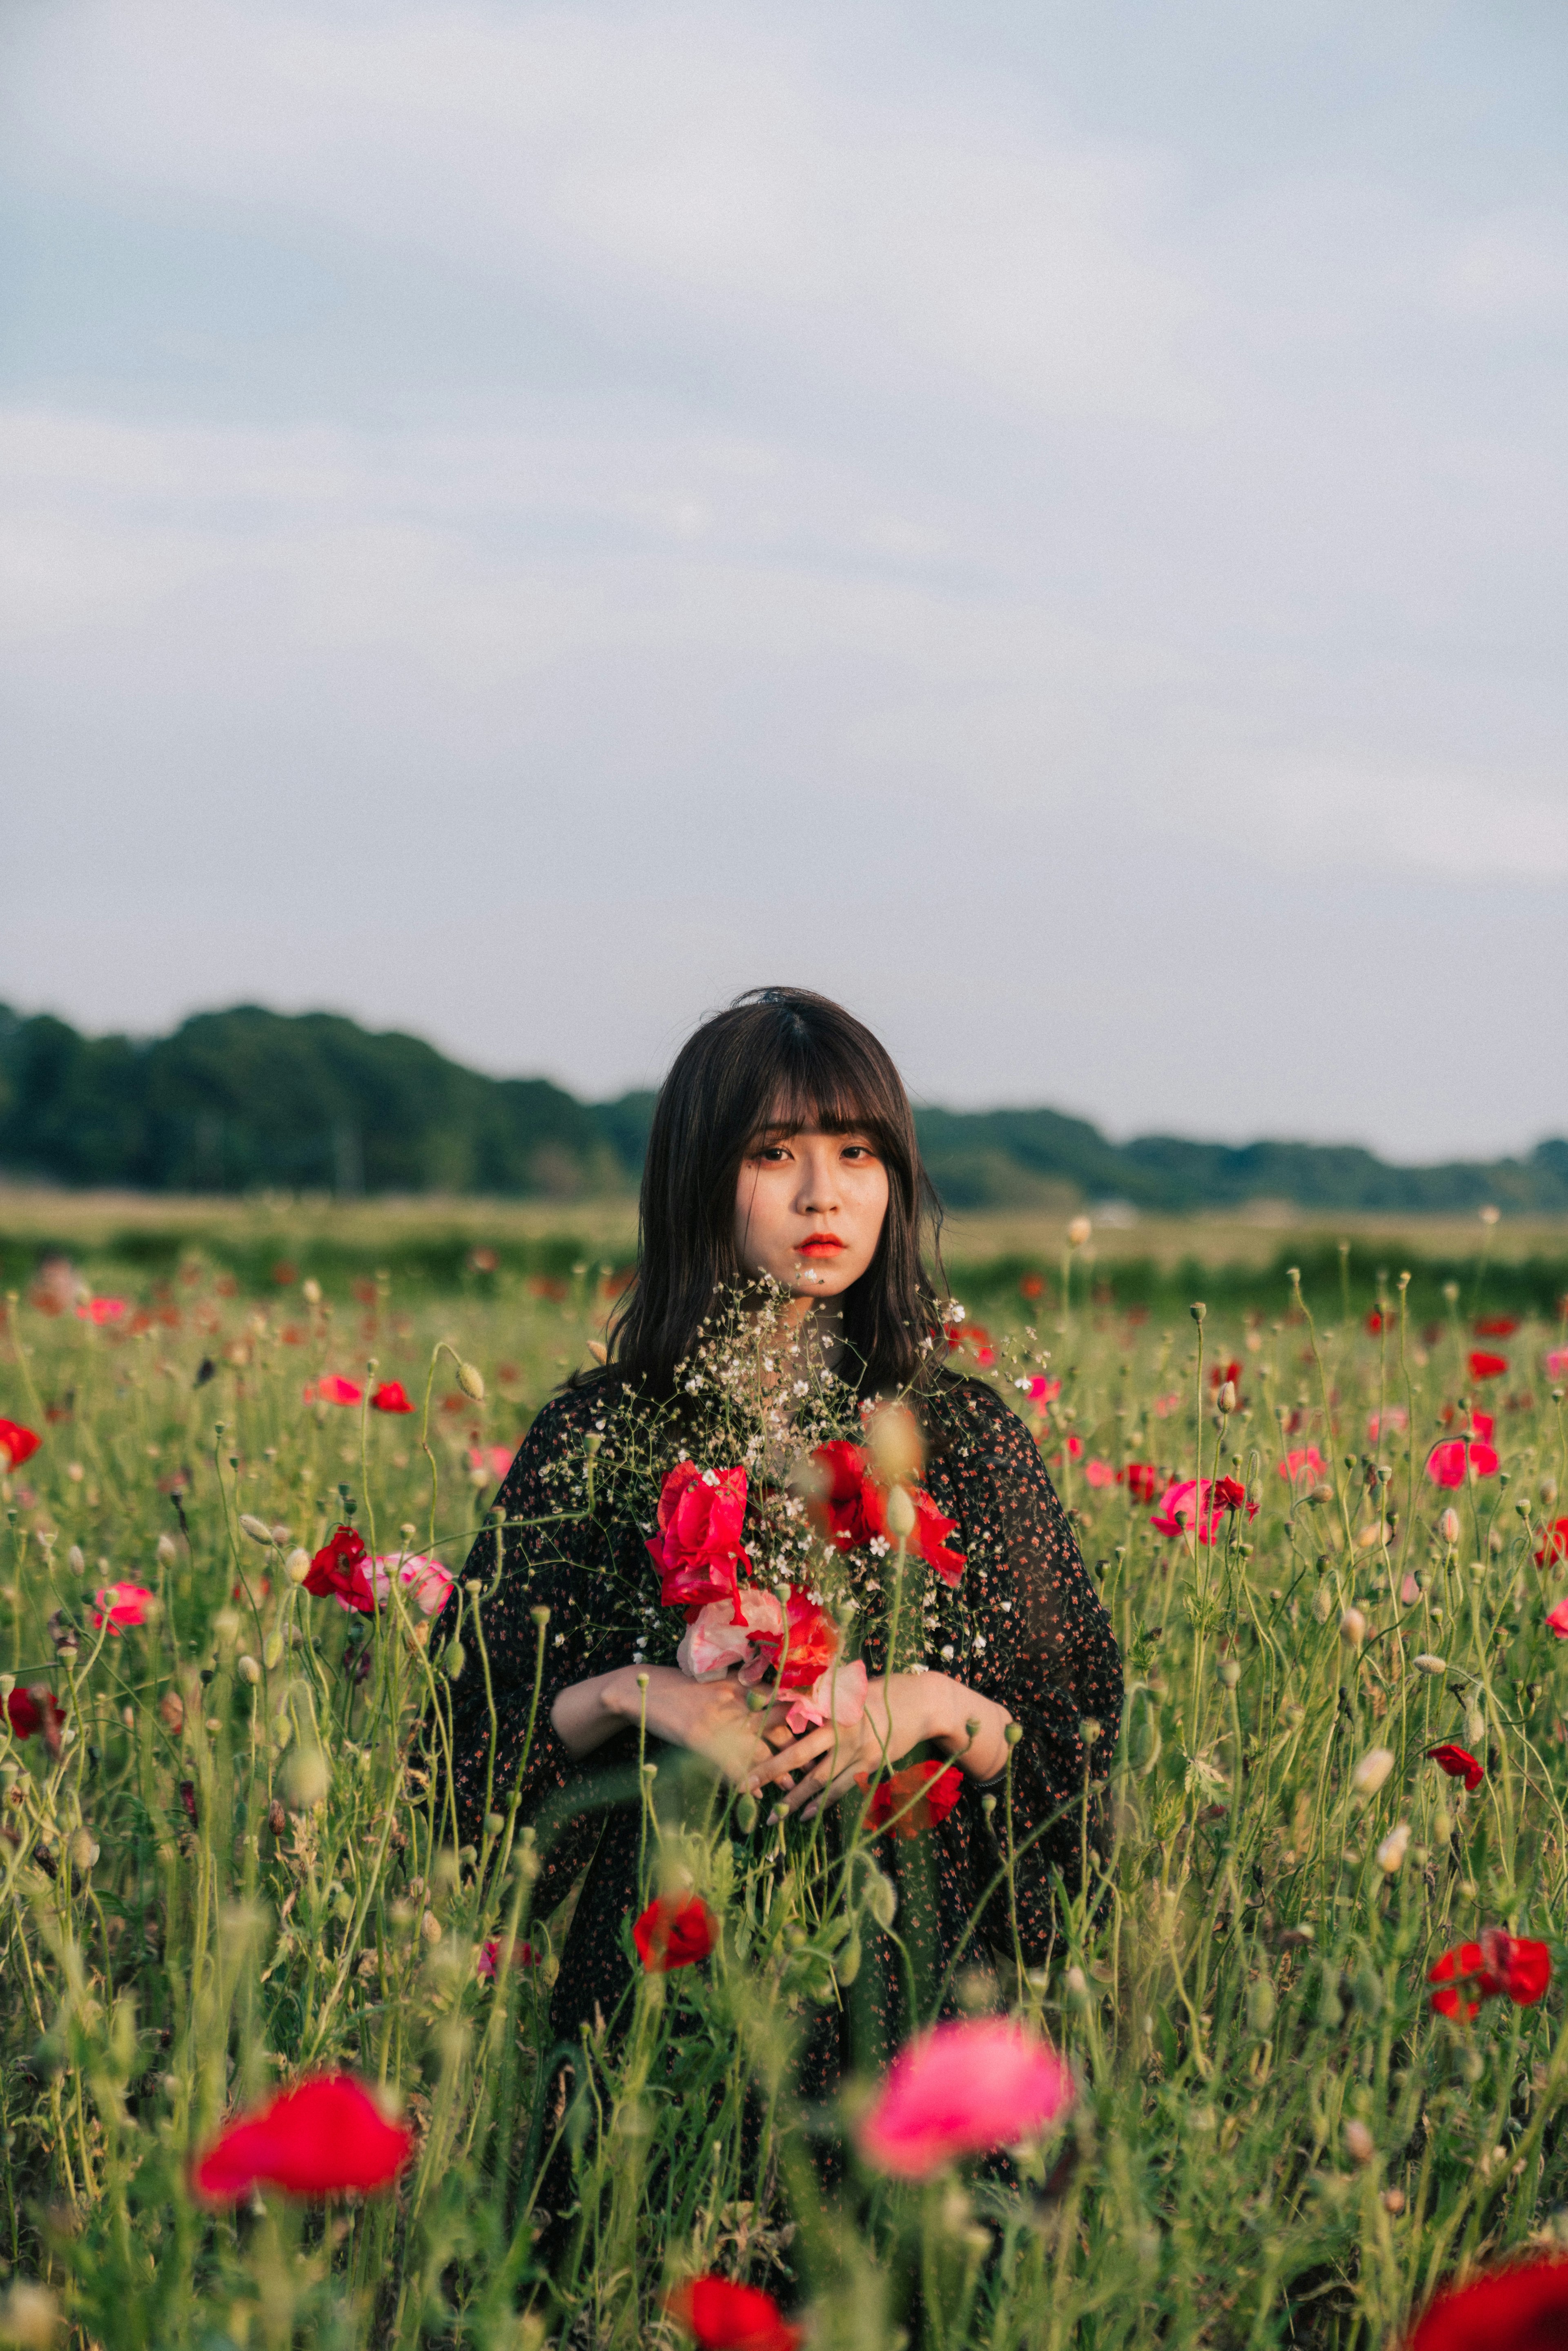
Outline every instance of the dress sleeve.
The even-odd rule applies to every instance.
[[[591,1854],[598,1827],[594,1811],[572,1802],[592,1775],[569,1753],[551,1725],[551,1708],[560,1689],[632,1656],[632,1634],[613,1620],[620,1579],[608,1573],[612,1535],[589,1510],[582,1440],[596,1406],[577,1393],[547,1403],[531,1426],[496,1499],[509,1523],[503,1535],[503,1568],[494,1596],[478,1602],[483,1656],[468,1603],[463,1615],[464,1669],[451,1694],[452,1779],[460,1841],[478,1843],[487,1800],[504,1813],[515,1783],[520,1788],[519,1821],[539,1824],[542,1869],[533,1897],[538,1909],[553,1907]],[[486,1590],[497,1583],[495,1537],[485,1533],[473,1547],[464,1575]],[[454,1593],[433,1639],[433,1650],[456,1629],[459,1593]],[[444,1761],[442,1733],[433,1725],[428,1746],[439,1770]],[[543,1634],[542,1671],[537,1609],[550,1612]],[[612,1757],[602,1748],[591,1760],[596,1774]]]
[[[969,1391],[968,1460],[957,1466],[974,1536],[970,1570],[977,1583],[967,1600],[974,1634],[966,1678],[1008,1708],[1023,1734],[1013,1752],[1011,1796],[1015,1871],[1019,1933],[1029,1963],[1042,1961],[1053,1930],[1052,1879],[1058,1869],[1070,1891],[1080,1884],[1084,1843],[1099,1841],[1099,1792],[1119,1730],[1123,1698],[1122,1661],[1111,1622],[1087,1574],[1074,1534],[1028,1427],[992,1391],[976,1384]],[[988,1933],[1010,1940],[1004,1893],[987,1917]],[[1002,1790],[991,1823],[999,1844],[1006,1828]],[[1098,1725],[1098,1735],[1085,1739],[1084,1725]]]

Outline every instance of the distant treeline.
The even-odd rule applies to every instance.
[[[423,1040],[396,1032],[371,1033],[339,1015],[281,1016],[253,1006],[195,1016],[165,1039],[88,1038],[49,1015],[23,1019],[0,1006],[0,1171],[13,1178],[156,1191],[242,1194],[264,1189],[357,1195],[437,1193],[572,1198],[635,1186],[654,1099],[648,1091],[591,1105],[543,1079],[492,1079],[449,1061]],[[1469,1211],[1492,1201],[1506,1213],[1568,1214],[1568,1140],[1543,1141],[1525,1158],[1401,1168],[1357,1147],[1263,1142],[1239,1148],[1151,1134],[1115,1145],[1091,1124],[1046,1109],[965,1113],[933,1108],[917,1113],[923,1150],[946,1205],[963,1209],[1117,1200],[1145,1213],[1180,1213],[1277,1198],[1310,1211]]]

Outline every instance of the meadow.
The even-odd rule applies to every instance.
[[[1568,2249],[1568,2043],[1562,2027],[1568,1824],[1567,1505],[1568,1307],[1511,1306],[1490,1228],[1451,1236],[1451,1274],[1411,1283],[1387,1235],[1271,1270],[1277,1234],[1181,1306],[1117,1296],[1114,1237],[1020,1230],[961,1251],[954,1366],[996,1383],[1034,1429],[1124,1648],[1124,1719],[1103,1727],[1110,1840],[1043,1969],[977,1938],[956,1992],[967,2018],[1017,2016],[1073,2070],[1066,2110],[1004,2170],[962,2158],[902,2179],[865,2153],[872,2080],[827,2114],[799,2106],[788,2064],[801,2011],[846,1996],[862,1932],[919,1897],[921,1839],[863,1823],[826,1886],[796,1832],[750,1823],[701,1770],[643,1780],[650,1897],[678,1877],[716,1922],[712,1951],[690,1967],[637,1973],[622,2031],[599,2036],[559,2095],[548,2010],[569,1909],[538,1914],[538,1837],[498,1787],[479,1844],[455,1844],[438,1731],[455,1677],[484,1674],[489,1505],[531,1414],[601,1335],[631,1246],[624,1206],[497,1236],[478,1207],[426,1263],[392,1217],[347,1243],[282,1210],[214,1215],[138,1255],[124,1205],[39,1267],[35,1235],[13,1231],[0,1357],[5,1737],[0,1746],[1,2340],[84,2347],[678,2345],[693,2339],[688,2282],[709,2274],[767,2290],[789,2324],[697,2340],[944,2350],[1395,2345],[1439,2280],[1510,2257]],[[377,2129],[408,2151],[380,2192],[200,2191],[228,2120],[338,2068],[375,2087]],[[462,1625],[433,1644],[419,1568],[391,1568],[363,1614],[303,1580],[344,1523],[375,1558],[433,1563],[458,1582]],[[544,2225],[538,2184],[549,2161],[573,2182],[570,2229]],[[371,1409],[394,1382],[411,1409]]]

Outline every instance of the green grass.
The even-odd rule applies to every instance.
[[[1083,2085],[1072,2125],[1004,2182],[979,2171],[916,2190],[848,2168],[841,2193],[824,2200],[808,2146],[846,2118],[797,2110],[787,2060],[805,2007],[841,1997],[863,1914],[885,1904],[886,1844],[828,1886],[782,1833],[763,1862],[730,1835],[724,1794],[695,1771],[649,1798],[649,1870],[684,1865],[725,1922],[710,1964],[635,1984],[624,2040],[583,2051],[562,2109],[536,2098],[551,2060],[547,2002],[564,1923],[531,1915],[535,1843],[500,1790],[482,1852],[452,1850],[441,1770],[423,1771],[412,1733],[446,1678],[406,1614],[365,1630],[288,1581],[286,1552],[320,1543],[350,1496],[383,1550],[407,1527],[455,1567],[479,1528],[495,1478],[476,1449],[512,1443],[603,1317],[600,1259],[371,1279],[315,1307],[262,1267],[120,1265],[131,1311],[103,1328],[14,1299],[0,1342],[0,1413],[44,1432],[43,1448],[5,1483],[4,1663],[21,1687],[47,1681],[67,1708],[68,1744],[0,1746],[2,2260],[17,2280],[44,2282],[83,2346],[673,2344],[661,2293],[702,2267],[765,2283],[831,2346],[1051,2346],[1386,2345],[1440,2274],[1566,2229],[1568,2050],[1561,2031],[1568,1754],[1568,1651],[1543,1625],[1568,1572],[1533,1560],[1568,1467],[1563,1420],[1542,1360],[1562,1332],[1538,1318],[1501,1343],[1512,1368],[1492,1389],[1504,1475],[1445,1497],[1421,1473],[1428,1447],[1467,1388],[1470,1286],[1372,1334],[1337,1256],[1307,1288],[1316,1326],[1278,1289],[1272,1322],[1211,1310],[1206,1324],[1041,1301],[1039,1342],[1025,1337],[1013,1269],[981,1296],[1004,1384],[1045,1344],[1064,1385],[1040,1433],[1125,1651],[1129,1699],[1110,1761],[1113,1849],[1037,1974],[977,1947],[962,1997],[1025,2012],[1071,2056]],[[232,2106],[329,2062],[382,2082],[418,2131],[418,2157],[394,2196],[344,2206],[203,2213],[184,2192],[187,2161]],[[1424,1978],[1437,1953],[1491,1923],[1547,1940],[1558,1971],[1540,2008],[1490,2002],[1470,2027],[1432,2016]],[[1187,1477],[1234,1470],[1260,1499],[1210,1550],[1169,1542],[1089,1463],[1149,1460]],[[369,1359],[429,1405],[427,1426],[304,1401],[322,1370],[361,1378]],[[538,2235],[536,2165],[558,2139],[574,2164],[578,2217],[560,2241]],[[155,1589],[156,1620],[116,1638],[91,1627],[93,1589],[117,1577]],[[1281,1411],[1328,1462],[1318,1499],[1280,1477]],[[1490,1766],[1469,1798],[1422,1756],[1457,1738]],[[543,1956],[485,1983],[476,1954],[497,1933]],[[1240,1362],[1242,1408],[1218,1423],[1207,1368]],[[464,1672],[484,1672],[483,1586],[466,1597]],[[1373,1745],[1396,1760],[1368,1802],[1350,1777]],[[484,1405],[462,1395],[442,1340],[485,1374]],[[1386,1876],[1376,1847],[1401,1821],[1413,1834],[1404,1866]],[[1372,1441],[1368,1416],[1394,1405],[1409,1430]],[[74,1660],[50,1635],[57,1611],[81,1628]],[[1369,1623],[1359,1649],[1339,1634],[1353,1604]],[[241,1513],[279,1531],[276,1546],[242,1532]]]

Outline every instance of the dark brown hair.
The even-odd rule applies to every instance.
[[[842,1295],[848,1377],[868,1394],[906,1388],[945,1351],[922,1346],[940,1322],[936,1296],[923,1259],[922,1241],[936,1245],[940,1207],[920,1159],[909,1099],[892,1059],[868,1029],[838,1005],[804,988],[768,987],[748,992],[700,1025],[677,1054],[656,1102],[642,1182],[638,1271],[610,1333],[612,1358],[622,1371],[661,1396],[671,1392],[676,1367],[694,1351],[701,1324],[723,1292],[737,1289],[747,1278],[734,1242],[736,1185],[741,1165],[766,1129],[777,1125],[865,1134],[874,1142],[890,1178],[888,1206],[874,1259]]]

